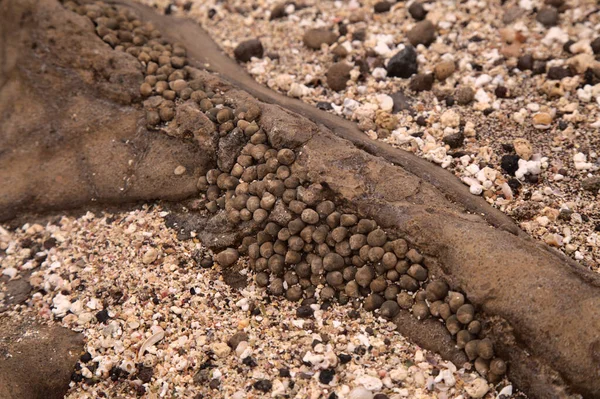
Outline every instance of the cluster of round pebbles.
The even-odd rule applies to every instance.
[[[410,310],[417,319],[437,318],[443,320],[449,332],[455,337],[457,347],[464,350],[478,372],[493,382],[506,373],[506,362],[495,356],[491,340],[484,337],[482,323],[476,319],[476,310],[459,291],[450,291],[446,282],[430,279],[422,255],[402,238],[391,237],[372,220],[360,218],[350,210],[343,209],[327,198],[324,187],[303,180],[292,173],[297,153],[290,148],[276,149],[270,145],[266,132],[259,126],[260,108],[254,105],[235,107],[222,96],[206,88],[201,80],[188,81],[186,52],[183,46],[169,44],[150,23],[142,23],[131,10],[98,2],[82,6],[68,0],[64,6],[93,20],[98,35],[116,50],[124,51],[136,57],[146,68],[145,82],[140,86],[140,94],[155,100],[145,103],[148,126],[154,126],[172,120],[175,114],[176,99],[195,101],[210,120],[214,122],[219,133],[219,147],[228,150],[238,148],[240,152],[232,158],[230,151],[219,152],[218,166],[199,179],[198,187],[202,193],[206,210],[213,214],[224,212],[229,225],[251,225],[255,234],[245,236],[239,248],[227,248],[214,257],[223,268],[233,265],[243,256],[247,256],[258,286],[265,287],[271,295],[285,296],[290,301],[302,301],[297,314],[303,318],[312,315],[311,305],[320,300],[354,304],[392,320],[402,309]]]

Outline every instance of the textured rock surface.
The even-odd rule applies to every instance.
[[[179,199],[195,194],[197,177],[205,172],[204,167],[212,159],[191,139],[183,140],[145,129],[138,89],[143,79],[140,62],[128,54],[114,51],[97,36],[90,20],[66,10],[56,1],[2,1],[0,9],[0,113],[2,120],[0,151],[0,220],[12,217],[20,210],[62,209],[76,207],[90,202],[117,203],[158,198]],[[187,171],[184,175],[174,176],[173,171],[179,165],[185,166]]]
[[[554,251],[526,237],[507,217],[492,209],[482,200],[469,195],[466,188],[448,173],[433,165],[383,144],[369,141],[354,125],[294,100],[277,95],[258,85],[231,60],[225,57],[195,23],[161,17],[148,8],[134,5],[146,20],[152,20],[159,29],[173,40],[184,43],[192,60],[198,62],[210,61],[211,68],[227,78],[228,82],[206,72],[190,69],[190,73],[210,86],[226,91],[225,96],[234,103],[259,106],[262,111],[260,122],[274,148],[295,148],[299,154],[292,171],[314,183],[320,183],[334,199],[362,217],[370,217],[391,233],[402,235],[423,253],[430,276],[447,281],[451,289],[464,292],[470,302],[484,313],[485,327],[499,354],[509,361],[509,376],[517,386],[536,398],[561,397],[566,392],[578,392],[587,397],[598,397],[600,387],[597,372],[600,362],[600,293],[598,278]],[[418,322],[403,311],[396,318],[399,331],[419,344],[435,350],[459,364],[465,360],[464,354],[451,346],[449,333],[436,321]],[[202,224],[205,228],[199,236],[206,245],[220,248],[234,244],[239,238],[235,230],[222,235],[223,215],[219,214]],[[36,204],[41,207],[62,207],[85,203],[90,197],[84,193],[74,197],[80,202],[66,202],[38,197]],[[107,179],[105,200],[131,200],[151,193],[133,191],[121,196],[110,196],[113,180]],[[177,196],[162,185],[150,192],[155,196],[169,199]],[[149,177],[171,181],[174,165],[165,170],[149,171],[159,173]],[[56,162],[72,161],[73,153],[49,153],[49,157]],[[153,166],[160,168],[172,152],[164,149]],[[203,160],[190,157],[190,163],[181,163],[190,171]],[[103,142],[95,142],[93,149],[102,161]],[[18,198],[6,198],[6,207],[15,211]],[[118,126],[136,131],[137,122]],[[184,139],[174,138],[174,146],[183,146]],[[187,194],[178,184],[174,183],[180,196]],[[68,185],[54,189],[69,194]],[[112,168],[104,168],[104,174],[114,173]],[[114,105],[120,111],[130,106]],[[10,124],[5,135],[15,131]],[[133,111],[132,120],[142,115]],[[29,176],[18,175],[24,183]],[[191,147],[197,149],[198,144],[190,142]],[[252,230],[252,224],[242,227]]]
[[[4,399],[62,399],[69,386],[71,374],[83,348],[83,339],[81,335],[59,326],[45,326],[32,322],[15,323],[7,317],[0,317],[0,397]]]

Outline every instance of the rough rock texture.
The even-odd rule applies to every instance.
[[[262,111],[260,123],[273,147],[299,149],[293,172],[326,188],[329,196],[361,217],[371,217],[391,235],[403,236],[424,254],[430,276],[446,281],[451,289],[465,291],[468,300],[482,311],[485,328],[500,356],[509,361],[509,376],[517,386],[535,398],[563,397],[568,393],[579,393],[588,398],[600,397],[600,381],[597,370],[600,366],[600,279],[551,248],[530,239],[514,225],[509,218],[488,206],[481,198],[471,196],[463,185],[447,172],[434,165],[379,142],[371,142],[351,123],[322,112],[298,101],[278,95],[257,84],[231,60],[224,56],[203,31],[193,22],[162,17],[144,6],[132,5],[146,20],[152,21],[170,40],[183,42],[194,65],[211,61],[209,73],[191,68],[189,72],[209,86],[224,90],[228,99],[239,105],[258,105]],[[399,330],[410,339],[443,355],[459,364],[465,360],[464,354],[456,349],[443,325],[434,321],[418,322],[403,311],[395,319]],[[221,232],[225,216],[220,213],[204,222],[199,237],[206,245],[218,247],[230,246],[240,238],[235,231]],[[76,204],[37,198],[35,204],[41,207],[59,207]],[[173,198],[172,193],[162,187],[152,192],[158,197]],[[69,160],[70,153],[48,156],[55,160]],[[5,201],[6,207],[15,210],[15,200],[13,196]],[[131,200],[135,196],[119,197],[105,196],[106,200]],[[96,142],[93,151],[101,153],[103,142]],[[3,135],[11,134],[15,129],[10,125]],[[175,145],[182,145],[185,139],[175,138]],[[88,197],[82,195],[77,197],[82,205]],[[217,70],[227,81],[210,73]],[[135,130],[136,123],[122,127]],[[252,231],[252,224],[241,227]],[[55,4],[50,0],[46,0],[41,4]],[[113,171],[111,163],[105,174]],[[194,164],[184,164],[189,171]],[[220,239],[226,235],[228,243]],[[29,176],[18,176],[24,181]]]
[[[7,399],[62,399],[67,391],[75,364],[82,353],[83,347],[83,339],[81,335],[59,326],[46,326],[26,321],[22,323],[16,323],[8,317],[0,317],[0,398]]]
[[[68,11],[56,1],[5,1],[0,3],[0,112],[2,123],[0,146],[0,220],[12,217],[17,211],[73,208],[90,202],[117,203],[158,198],[179,199],[195,194],[197,177],[205,172],[204,166],[213,160],[193,139],[183,140],[145,129],[138,89],[143,79],[140,63],[132,56],[114,50],[97,36],[90,20]],[[179,165],[186,166],[187,173],[176,177],[172,172]]]

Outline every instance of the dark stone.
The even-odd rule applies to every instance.
[[[137,377],[139,379],[143,382],[148,384],[151,380],[153,375],[153,368],[140,365],[138,370]]]
[[[454,105],[455,104],[455,100],[453,96],[449,95],[451,96],[447,96],[445,99],[446,106],[450,107]]]
[[[416,92],[427,91],[431,90],[434,80],[434,75],[430,73],[426,74],[418,74],[413,77],[409,85],[410,89]]]
[[[243,364],[251,368],[253,368],[257,366],[258,365],[254,359],[250,356],[246,356],[242,361]]]
[[[547,78],[551,80],[560,80],[566,77],[570,77],[574,75],[569,67],[563,67],[555,66],[549,68],[547,74]]]
[[[240,342],[249,340],[248,339],[248,335],[243,332],[239,332],[235,334],[227,341],[228,346],[232,348],[234,350],[236,349]]]
[[[323,101],[319,101],[316,105],[317,108],[323,110],[332,110],[333,108],[330,102]]]
[[[417,73],[418,69],[417,56],[416,50],[413,46],[407,45],[404,49],[395,54],[389,61],[387,67],[387,73],[389,77],[393,77],[408,78]]]
[[[347,82],[350,78],[350,72],[353,67],[344,62],[339,62],[332,65],[327,72],[326,76],[328,85],[332,90],[337,91],[343,90],[347,87]]]
[[[515,173],[518,169],[518,162],[520,158],[519,156],[515,155],[504,155],[501,160],[501,168],[509,174],[509,175],[514,176]]]
[[[534,59],[532,54],[527,54],[520,57],[519,58],[517,64],[517,68],[523,71],[527,70],[531,70],[533,69]]]
[[[443,138],[443,142],[448,145],[451,147],[449,148],[455,149],[463,145],[464,140],[464,136],[462,132],[458,132],[458,133],[451,134],[444,137]]]
[[[110,317],[107,310],[105,309],[102,310],[96,313],[96,319],[101,323],[106,323],[110,318]]]
[[[251,39],[240,43],[234,50],[234,55],[236,59],[241,62],[246,62],[250,61],[252,57],[261,58],[263,57],[264,50],[262,45],[259,39]]]
[[[217,154],[217,165],[221,171],[229,173],[235,164],[238,156],[246,143],[244,132],[236,128],[219,140]]]
[[[306,31],[303,37],[303,41],[306,46],[311,49],[318,50],[320,49],[322,44],[332,45],[337,39],[337,35],[329,29],[325,28],[317,28]]]
[[[600,55],[600,37],[596,37],[590,44],[594,54],[598,55],[599,53]]]
[[[407,37],[410,43],[414,46],[421,44],[428,46],[435,41],[436,34],[435,27],[431,21],[428,20],[424,20],[419,22],[407,33]]]
[[[308,318],[312,316],[314,312],[312,308],[311,307],[307,305],[303,305],[298,308],[296,314],[297,312],[297,316],[301,318]]]
[[[385,1],[380,1],[375,4],[374,7],[374,12],[377,13],[381,13],[388,12],[391,8],[392,4],[390,2],[383,0]]]
[[[271,381],[262,379],[258,381],[253,384],[253,387],[258,390],[267,393],[265,392],[269,392],[272,388],[272,384]]]
[[[366,30],[364,29],[359,29],[354,32],[353,31],[352,39],[355,40],[363,42],[366,38]]]
[[[290,378],[291,376],[290,372],[288,368],[280,368],[279,371],[279,376],[283,378]]]
[[[572,53],[570,49],[570,46],[576,42],[570,39],[568,41],[563,44],[563,51],[564,51],[569,54],[573,54]]]
[[[345,364],[351,361],[353,356],[346,354],[343,353],[338,355],[338,358],[341,364]]]
[[[321,371],[319,375],[319,382],[323,384],[329,384],[333,379],[335,375],[335,369],[329,368],[331,369],[326,369]]]
[[[407,110],[411,111],[413,110],[410,103],[411,103],[411,99],[407,96],[401,91],[398,91],[398,92],[391,94],[392,100],[393,98],[393,103],[394,103],[392,111],[393,113],[397,113],[403,110]]]
[[[581,184],[583,189],[588,191],[597,192],[600,188],[600,176],[594,176],[583,180]]]
[[[490,114],[494,112],[494,108],[493,108],[489,107],[491,108],[486,108],[483,112],[483,113],[485,116],[489,116]]]
[[[410,14],[415,20],[420,21],[426,18],[427,12],[424,8],[422,4],[420,2],[414,1],[408,9],[409,14]]]
[[[497,98],[506,98],[508,94],[508,91],[506,87],[502,86],[498,86],[495,90],[495,94]]]
[[[557,25],[559,15],[557,10],[553,7],[544,7],[537,13],[536,20],[542,24],[547,27],[551,27]]]
[[[287,5],[284,1],[284,3],[280,3],[274,6],[271,12],[270,16],[270,20],[274,20],[282,18],[286,16],[287,15],[285,9]]]
[[[533,74],[533,75],[537,75],[545,73],[546,71],[547,61],[537,60],[535,61],[534,61],[532,70]]]
[[[423,127],[427,125],[427,121],[425,117],[421,115],[421,116],[418,117],[416,121],[417,125],[421,126]]]

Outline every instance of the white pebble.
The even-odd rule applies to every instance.
[[[377,79],[383,79],[387,77],[387,70],[383,68],[379,67],[376,68],[375,67],[372,73],[372,76]]]
[[[371,376],[365,375],[355,379],[355,383],[363,386],[370,391],[377,391],[383,389],[383,384],[382,382],[379,378]]]
[[[478,378],[469,384],[465,386],[465,389],[471,397],[476,399],[481,398],[489,391],[489,387],[487,381],[482,378]]]
[[[348,395],[348,399],[373,399],[373,395],[370,391],[365,388],[361,386],[354,388]]]
[[[386,112],[388,112],[392,111],[394,103],[393,104],[393,100],[389,95],[383,94],[378,94],[376,97],[381,109]]]

